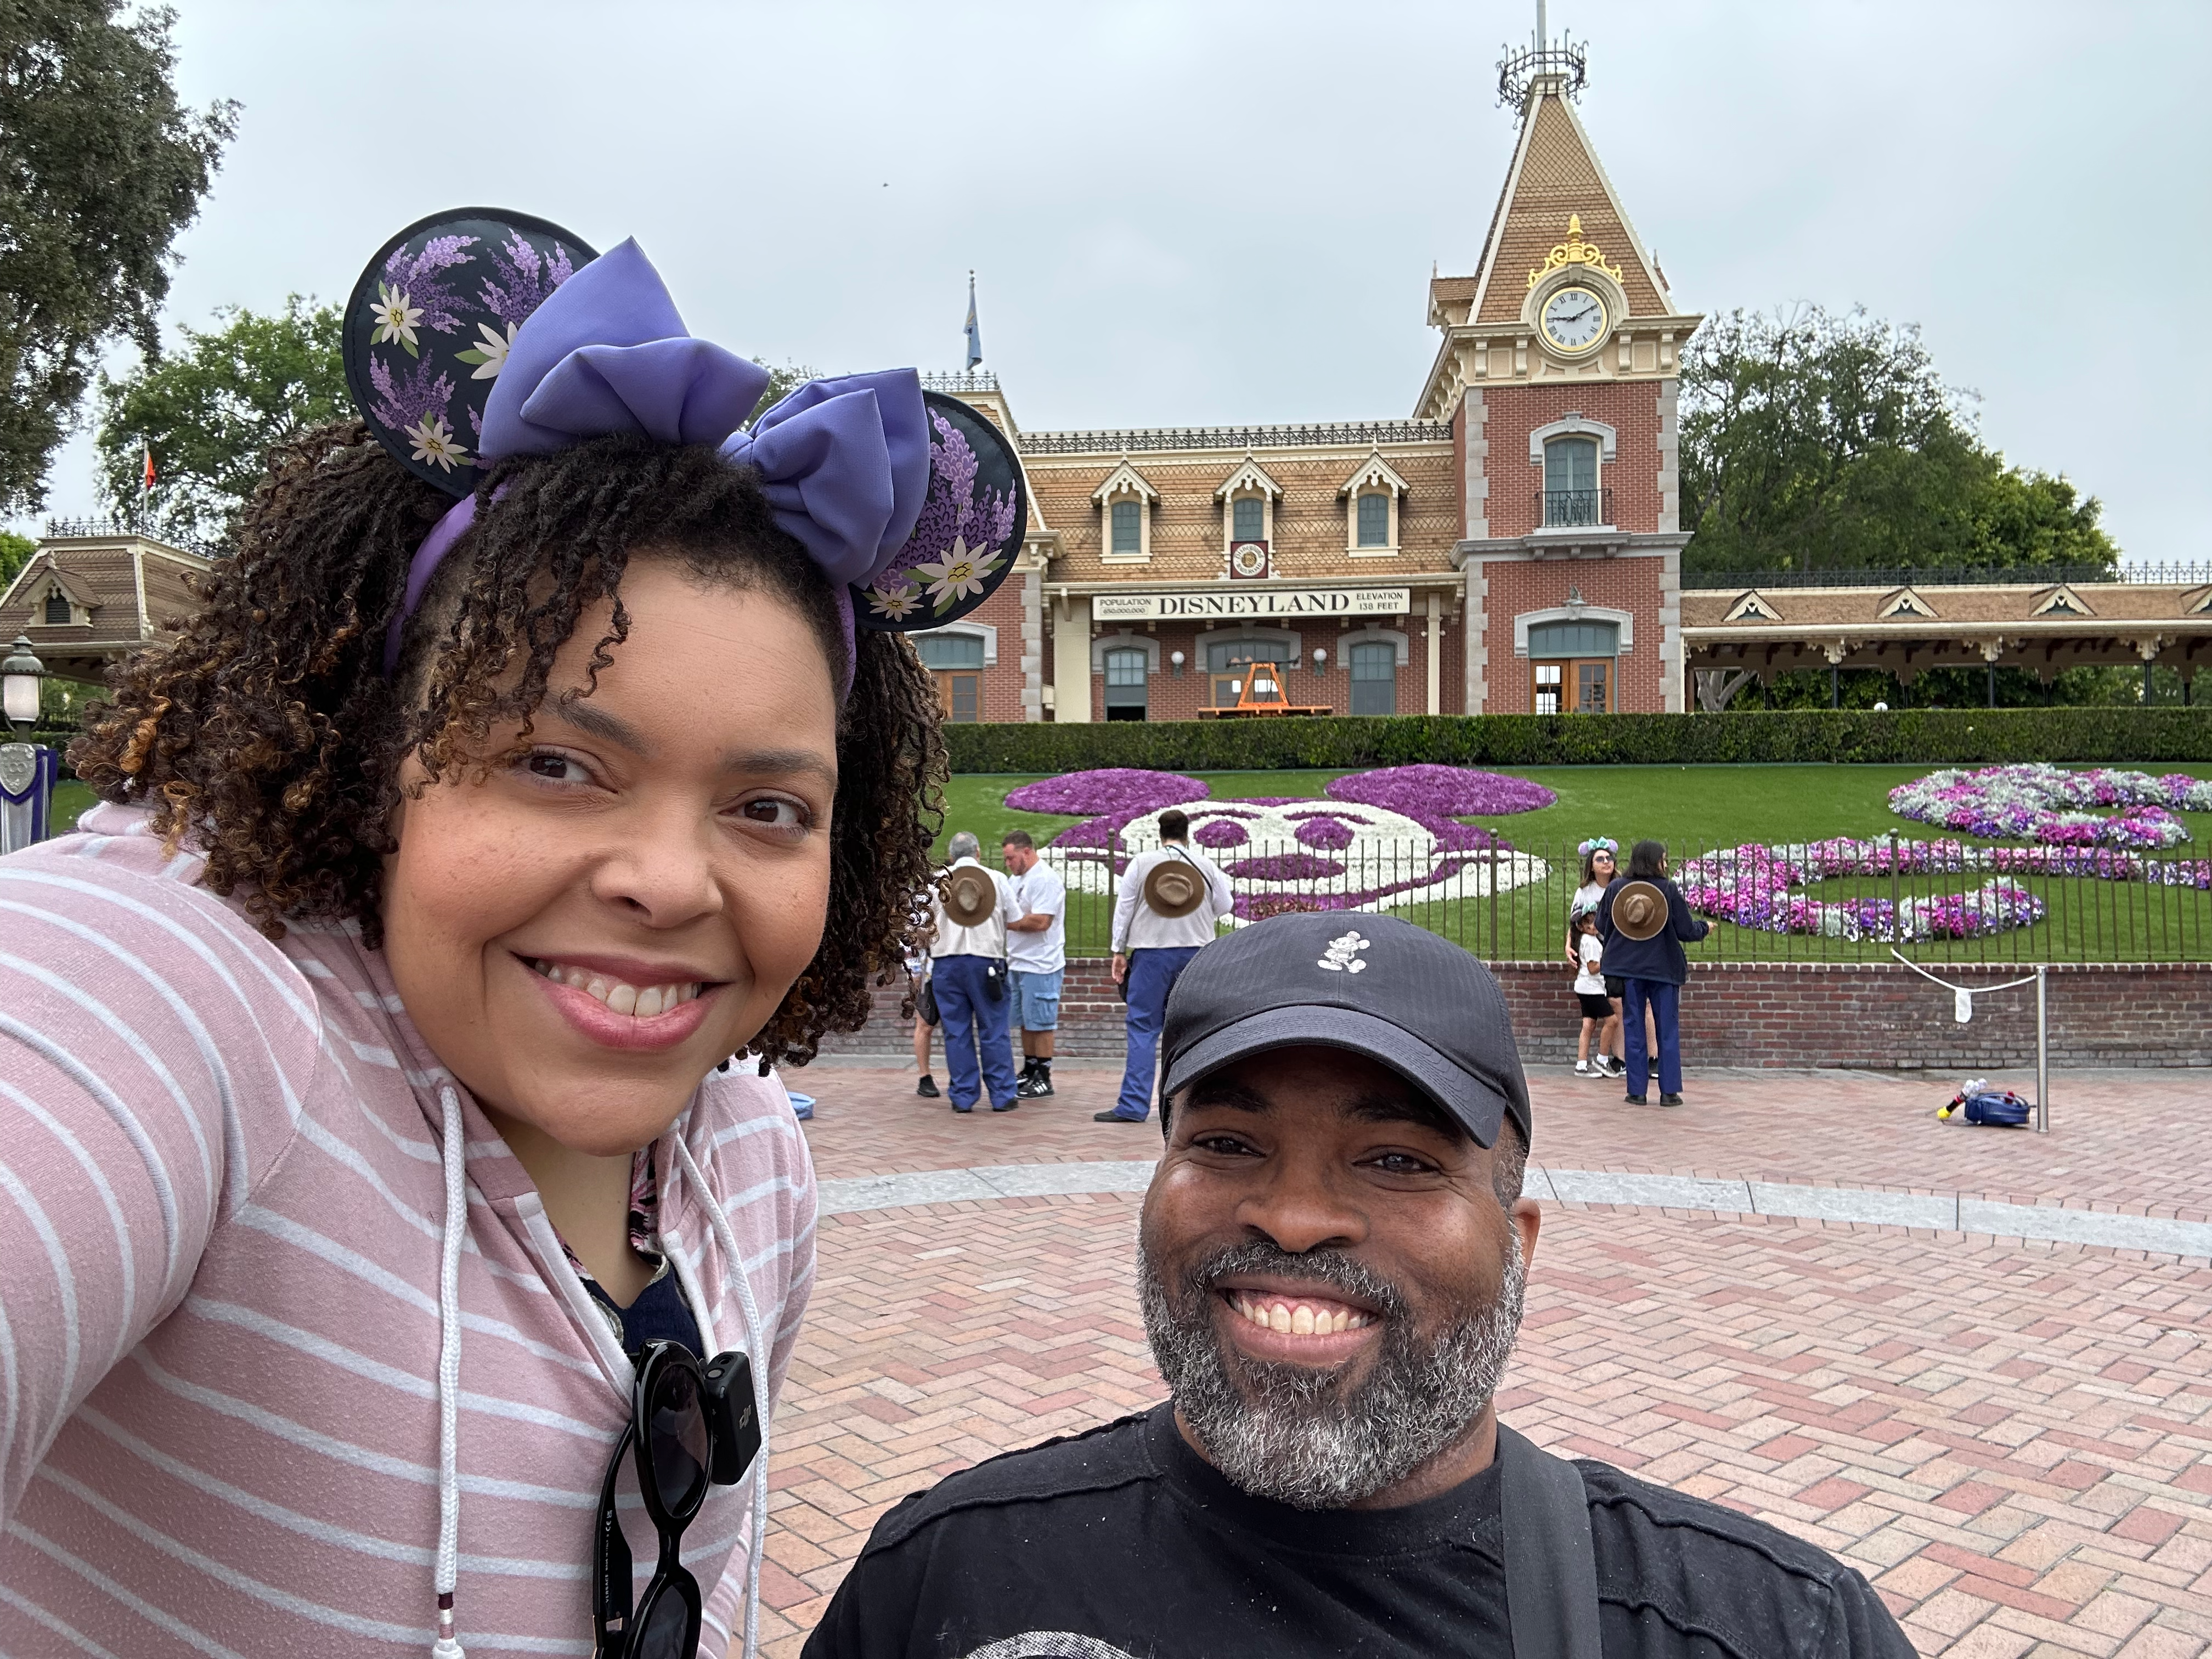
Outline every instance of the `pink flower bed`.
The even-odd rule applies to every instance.
[[[2029,763],[1936,771],[1891,791],[1890,805],[1899,815],[1954,831],[1986,838],[2029,839],[2046,846],[2160,848],[2191,839],[2178,811],[2212,811],[2212,782],[2179,774],[2162,776],[2100,768],[2077,771],[2048,764]]]

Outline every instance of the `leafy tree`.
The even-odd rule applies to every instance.
[[[218,540],[257,487],[270,449],[304,428],[337,418],[349,408],[342,361],[342,322],[337,307],[315,304],[294,294],[280,313],[266,315],[236,307],[216,312],[218,326],[204,331],[185,328],[183,350],[144,362],[136,373],[120,380],[100,376],[97,436],[103,491],[119,515],[146,508],[151,529],[188,543]],[[145,448],[150,447],[157,476],[151,492],[142,491]]]
[[[1689,570],[1793,571],[2057,563],[2112,568],[2119,551],[2098,523],[2102,507],[2063,479],[2012,468],[1978,439],[1968,398],[1944,386],[1915,328],[1807,307],[1769,315],[1735,312],[1708,323],[1683,354],[1681,415],[1682,524],[1695,533],[1684,557]]]
[[[0,0],[0,511],[21,512],[42,506],[46,460],[63,437],[101,342],[127,332],[151,356],[157,349],[155,315],[167,293],[173,240],[194,217],[234,125],[237,105],[225,100],[197,115],[179,106],[172,82],[173,12],[159,7],[126,15],[122,0]]]
[[[0,532],[0,589],[10,582],[35,553],[37,544],[33,538],[11,532]]]

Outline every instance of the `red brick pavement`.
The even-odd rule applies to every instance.
[[[1531,1436],[1741,1508],[1840,1553],[1873,1577],[1923,1652],[1965,1659],[2075,1654],[2154,1659],[2212,1651],[2212,1268],[2138,1253],[1770,1218],[1548,1206],[1521,1342],[1501,1405]],[[825,1218],[815,1301],[779,1416],[762,1626],[770,1655],[794,1655],[877,1516],[906,1493],[986,1455],[1103,1420],[1161,1398],[1129,1287],[1136,1198],[1120,1194],[951,1204]],[[1936,1084],[1857,1077],[1694,1076],[1682,1111],[1636,1113],[1603,1086],[1549,1073],[1535,1079],[1538,1156],[1551,1165],[1941,1190],[2202,1218],[2212,1197],[2212,1120],[2202,1074],[2062,1077],[2050,1139],[1936,1125]],[[1152,1156],[1158,1131],[1090,1123],[1118,1081],[1110,1072],[1064,1072],[1058,1100],[965,1119],[912,1097],[910,1073],[822,1067],[805,1079],[822,1103],[810,1136],[823,1176],[981,1164]]]

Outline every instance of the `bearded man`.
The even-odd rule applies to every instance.
[[[1516,1337],[1541,1213],[1520,1191],[1532,1127],[1527,1087],[1498,987],[1473,957],[1392,917],[1282,915],[1209,947],[1182,975],[1165,1012],[1164,1152],[1144,1202],[1136,1271],[1148,1339],[1173,1399],[1148,1413],[977,1465],[886,1513],[805,1649],[807,1659],[1224,1659],[1232,1656],[1510,1656],[1514,1659],[1910,1659],[1912,1649],[1863,1577],[1820,1550],[1747,1517],[1589,1462],[1553,1459],[1496,1419],[1492,1401]]]

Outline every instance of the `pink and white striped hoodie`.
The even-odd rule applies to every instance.
[[[231,905],[196,886],[198,858],[167,860],[137,811],[101,805],[70,836],[0,861],[0,1653],[126,1656],[421,1655],[432,1647],[440,1507],[441,1247],[447,1206],[441,1150],[447,1099],[460,1103],[467,1194],[459,1273],[459,1632],[471,1653],[590,1654],[589,1547],[601,1475],[628,1414],[630,1366],[566,1258],[528,1175],[415,1031],[386,966],[350,927],[299,927],[271,944]],[[654,1152],[664,1244],[684,1279],[710,1348],[747,1347],[773,1410],[811,1285],[815,1191],[809,1155],[781,1084],[738,1069],[709,1077]],[[702,1655],[720,1659],[740,1607],[763,1456],[744,1486],[713,1489],[684,1551],[708,1601]],[[658,1552],[629,1478],[626,1522],[641,1589]],[[760,1328],[751,1334],[728,1255],[739,1250]]]

